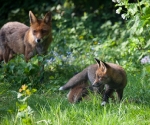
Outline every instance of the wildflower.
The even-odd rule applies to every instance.
[[[112,2],[116,3],[120,3],[122,1],[120,0],[112,0]]]
[[[126,15],[124,14],[123,14],[120,16],[124,19],[126,19]]]
[[[23,84],[21,88],[23,89],[21,90],[26,90],[26,89],[28,86],[27,87],[24,83],[24,86]]]
[[[116,3],[117,1],[116,0],[112,0],[112,2]]]
[[[116,0],[118,4],[119,2],[120,4],[121,0]]]
[[[27,89],[28,85],[27,87],[24,83],[24,86],[23,84],[19,90],[19,92],[21,92]]]
[[[74,17],[75,15],[75,13],[73,13],[72,12],[71,17]]]
[[[150,57],[148,56],[146,56],[141,59],[141,64],[145,64],[150,63]]]
[[[19,92],[22,92],[22,88],[21,89],[20,87]]]
[[[116,11],[117,14],[121,14],[120,13],[122,9],[120,6]]]
[[[28,88],[26,91],[26,94],[30,96],[31,94],[31,92]]]

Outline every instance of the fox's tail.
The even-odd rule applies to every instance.
[[[85,81],[83,82],[88,81],[88,68],[85,68],[84,70],[74,76],[63,86],[58,89],[61,90],[67,90],[71,88],[72,88],[78,84],[83,83],[81,82]]]

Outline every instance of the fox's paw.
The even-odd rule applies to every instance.
[[[64,90],[63,87],[60,87],[59,90]]]
[[[101,104],[101,106],[105,106],[106,105],[106,101],[103,101]]]

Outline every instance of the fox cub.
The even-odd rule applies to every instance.
[[[97,86],[105,85],[105,91],[103,97],[102,103],[101,104],[102,106],[106,104],[108,102],[109,96],[110,98],[112,94],[115,90],[116,91],[118,96],[119,100],[121,100],[123,96],[123,91],[127,83],[127,78],[125,70],[120,66],[116,64],[110,63],[106,63],[101,61],[97,59],[95,59],[97,63],[98,67],[95,73],[96,75],[95,81],[94,81],[92,85],[96,87]]]
[[[102,96],[102,101],[101,105],[103,106],[108,102],[109,98],[110,98],[114,99],[113,92],[116,91],[118,96],[119,100],[121,100],[123,95],[123,91],[127,83],[127,78],[125,70],[120,66],[116,64],[111,63],[107,63],[100,61],[97,59],[95,59],[97,63],[89,66],[79,73],[71,78],[65,85],[59,88],[59,90],[66,90],[70,89],[68,96],[68,100],[71,102],[77,102],[81,100],[85,95],[84,93],[88,94],[89,90],[92,92],[100,93]],[[89,80],[91,84],[89,85],[87,85],[87,83]],[[84,96],[81,95],[83,94]]]
[[[33,11],[29,11],[30,27],[29,27],[22,23],[18,22],[9,22],[7,23],[1,28],[0,33],[0,61],[5,60],[3,61],[7,62],[14,57],[15,54],[22,54],[25,56],[25,60],[27,61],[36,54],[44,54],[46,53],[49,46],[52,41],[52,34],[51,32],[52,28],[51,23],[52,23],[51,19],[52,19],[51,14],[52,13],[48,12],[43,19],[37,19],[35,15],[31,12]]]

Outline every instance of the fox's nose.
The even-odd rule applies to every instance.
[[[97,79],[96,81],[95,79],[92,85],[93,86],[97,83]]]
[[[39,43],[41,40],[42,39],[37,39],[37,43]]]
[[[95,80],[92,85],[94,87],[95,87],[99,86],[99,82]]]
[[[101,85],[98,83],[96,84],[92,84],[93,87],[97,87]]]
[[[93,82],[92,86],[95,86],[95,82]]]

